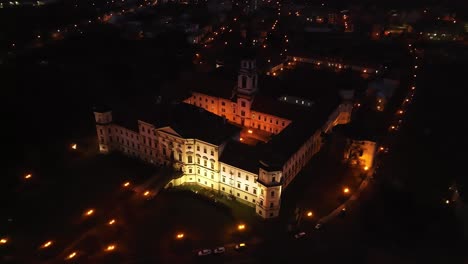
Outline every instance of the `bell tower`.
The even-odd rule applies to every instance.
[[[256,64],[255,60],[251,59],[245,59],[241,61],[241,66],[238,77],[238,81],[237,90],[238,94],[248,95],[250,96],[256,93],[257,91],[257,87],[258,77],[256,69]]]
[[[241,61],[241,66],[238,77],[237,92],[236,119],[235,117],[236,122],[243,126],[247,127],[251,127],[251,108],[254,98],[254,97],[258,90],[257,85],[258,80],[258,76],[256,70],[256,64],[254,59],[245,59]]]

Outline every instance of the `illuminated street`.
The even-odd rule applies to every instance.
[[[0,1],[0,67],[4,90],[3,105],[7,164],[0,190],[0,199],[4,201],[0,215],[0,263],[304,263],[463,263],[466,259],[468,231],[467,182],[463,173],[465,137],[461,120],[466,93],[466,42],[468,20],[463,2],[431,3],[400,1],[365,2],[248,0],[168,1],[133,0],[68,2],[60,1]]]

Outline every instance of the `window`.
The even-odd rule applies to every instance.
[[[197,151],[200,151],[200,146],[197,145],[196,148]]]
[[[221,105],[224,106],[225,106],[225,102],[221,102]]]
[[[142,127],[142,132],[145,132],[145,129],[142,125],[141,129]]]
[[[247,77],[246,76],[242,76],[241,79],[242,79],[241,88],[246,88],[247,84]]]
[[[255,188],[253,188],[253,194],[257,194],[257,189]]]
[[[243,198],[246,200],[248,200],[248,197],[246,196]]]
[[[252,199],[252,202],[255,203],[257,201],[254,199]]]
[[[249,180],[249,176],[247,174],[246,176],[246,180],[248,181]]]
[[[224,183],[226,178],[224,177],[223,177],[222,180]]]
[[[99,130],[100,134],[103,134],[103,130],[100,128]]]
[[[223,173],[224,172],[226,171],[224,165],[222,168]]]
[[[212,149],[210,152],[211,157],[212,156],[214,156],[214,151]]]
[[[226,188],[222,187],[222,191],[225,191],[225,189]]]
[[[237,193],[237,196],[240,197],[240,193]]]
[[[182,154],[179,153],[178,155],[179,157],[179,161],[182,161]]]
[[[270,119],[270,123],[273,123],[273,121],[271,117]]]
[[[238,177],[241,177],[241,173],[239,171],[238,173]]]
[[[274,197],[275,196],[275,192],[273,191],[271,191],[271,197]]]
[[[205,146],[203,153],[204,152],[206,155],[207,151],[206,147]]]
[[[273,208],[273,205],[275,204],[271,203],[270,204],[270,208]]]
[[[241,101],[241,107],[246,107],[246,105],[245,101]]]
[[[261,191],[261,195],[265,194],[264,193],[262,188]]]
[[[197,164],[200,164],[200,158],[197,157]]]
[[[260,200],[260,206],[263,206],[263,200]]]
[[[214,169],[214,163],[212,162],[210,162],[210,165],[211,169]]]
[[[224,114],[225,110],[224,107],[223,109],[222,107],[221,112],[223,112]]]
[[[198,167],[197,171],[197,174],[200,174],[200,169]]]
[[[204,174],[204,176],[207,177],[207,171],[205,169]],[[205,182],[205,184],[206,184],[206,183]]]
[[[276,179],[274,175],[272,178],[272,181],[273,183],[276,182]]]
[[[193,172],[192,168],[190,168],[189,171],[190,174],[194,173]]]
[[[211,103],[214,104],[214,100],[211,100]]]
[[[242,110],[241,112],[241,116],[245,116],[245,111]]]
[[[283,120],[282,122],[282,126],[284,127],[285,126],[285,122]]]
[[[245,191],[248,191],[249,189],[247,185],[245,187]]]
[[[204,166],[207,167],[207,160],[204,160]]]
[[[238,182],[237,187],[240,188],[241,188],[241,186],[240,182]]]

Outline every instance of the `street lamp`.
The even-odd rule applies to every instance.
[[[116,223],[116,220],[115,219],[111,219],[108,223],[108,225],[112,225]]]
[[[128,182],[123,183],[123,185],[121,186],[125,187],[129,187],[130,186],[130,182],[126,181]]]
[[[32,178],[32,174],[28,173],[30,174],[26,174],[24,177],[24,179],[28,179],[27,180],[31,178]]]
[[[245,230],[245,225],[243,224],[239,224],[237,228],[239,231]]]
[[[53,241],[48,241],[42,245],[41,246],[42,249],[50,247],[53,243]]]
[[[313,216],[313,212],[312,211],[308,211],[306,214],[307,217],[312,217]]]
[[[1,238],[0,240],[0,244],[4,244],[8,243],[8,239],[6,238]]]
[[[71,146],[72,149],[75,150],[77,149],[77,144],[75,143],[74,142]]]
[[[90,216],[94,213],[94,209],[92,209],[88,210],[85,214],[86,216]]]
[[[343,193],[345,194],[349,194],[350,193],[350,189],[348,187],[344,187],[346,188],[343,188]]]
[[[183,239],[184,237],[184,233],[179,233],[176,235],[176,239],[179,240]]]
[[[105,251],[110,252],[108,251],[113,251],[116,247],[116,245],[112,244],[108,245],[105,249]]]
[[[72,252],[72,253],[68,255],[66,259],[72,259],[78,254],[76,252]]]

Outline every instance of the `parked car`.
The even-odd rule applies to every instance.
[[[198,251],[198,256],[203,256],[210,255],[212,253],[211,249],[203,249]]]
[[[304,232],[300,232],[298,233],[297,233],[293,236],[297,239],[298,239],[303,237],[307,234]]]
[[[225,252],[225,248],[223,247],[218,247],[213,250],[214,254],[223,254]]]
[[[238,250],[242,250],[246,248],[246,244],[244,243],[239,243],[235,245],[235,249]]]

